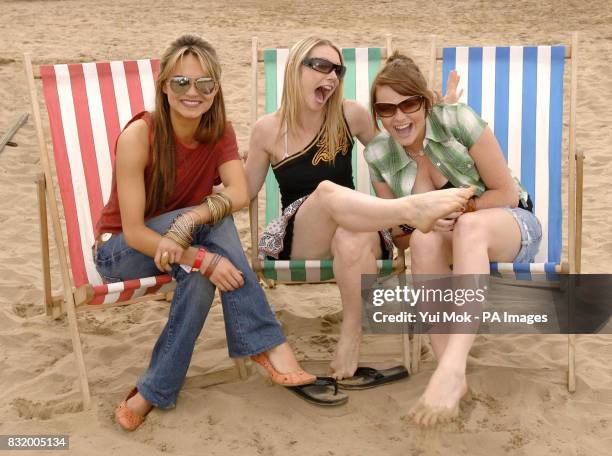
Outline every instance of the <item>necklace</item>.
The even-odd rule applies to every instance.
[[[419,152],[415,153],[417,154],[411,154],[406,148],[406,152],[408,156],[414,160],[416,160],[417,157],[421,157],[424,156],[424,152],[422,148]]]

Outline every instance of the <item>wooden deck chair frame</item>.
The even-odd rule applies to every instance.
[[[309,280],[304,276],[304,280],[277,280],[267,277],[264,273],[264,263],[258,257],[257,247],[259,239],[259,232],[258,195],[251,200],[249,207],[251,238],[251,261],[253,269],[261,280],[269,287],[274,287],[276,283],[311,283],[334,282],[333,278],[326,280]],[[258,118],[258,64],[264,62],[264,50],[259,48],[259,43],[257,38],[253,36],[251,52],[251,108],[250,113],[251,127],[253,127]],[[411,370],[410,363],[417,353],[410,354],[410,344],[407,332],[402,338],[402,348],[403,362],[407,369]],[[386,272],[400,274],[406,270],[405,253],[402,249],[398,254],[397,258],[393,260],[393,266]],[[380,59],[385,59],[392,53],[392,40],[391,35],[387,33],[385,47],[381,48]],[[325,260],[327,268],[331,270],[332,260]],[[360,178],[366,178],[369,184],[369,173],[365,172]],[[266,181],[274,178],[270,169]],[[361,153],[356,144],[353,153]],[[353,169],[356,176],[357,170]]]
[[[565,173],[559,177],[567,179],[568,222],[567,226],[568,248],[568,259],[563,262],[559,261],[550,272],[558,274],[579,274],[581,270],[582,205],[583,197],[583,166],[584,156],[581,152],[576,150],[575,140],[577,75],[577,57],[578,35],[575,31],[571,39],[571,44],[565,46],[565,53],[564,60],[569,63],[570,80],[569,85],[569,119],[567,156],[568,166]],[[568,334],[568,368],[567,387],[570,392],[574,392],[576,388],[575,367],[575,334]],[[443,48],[437,47],[435,36],[431,45],[429,76],[429,84],[433,89],[436,73],[436,63],[443,60]],[[413,360],[413,369],[418,372],[419,364],[419,358]],[[416,337],[413,345],[420,345],[420,337]],[[512,264],[509,264],[509,271],[512,272]],[[458,69],[460,77],[463,70]],[[563,79],[560,86],[564,87]],[[562,143],[559,149],[562,153]],[[515,271],[518,279],[519,272]],[[421,350],[417,347],[416,352]],[[492,263],[492,271],[494,267]]]
[[[35,73],[32,66],[30,53],[23,56],[35,127],[39,145],[42,172],[38,176],[36,182],[40,223],[43,277],[44,303],[47,315],[54,318],[59,318],[65,310],[68,318],[68,325],[75,357],[84,408],[88,409],[91,405],[91,397],[77,320],[77,312],[126,305],[138,302],[156,300],[171,300],[174,284],[169,275],[157,276],[157,280],[152,283],[139,283],[139,288],[138,297],[105,304],[94,289],[101,288],[87,284],[76,287],[73,275],[68,262],[68,258],[60,221],[60,210],[52,178],[52,170],[42,120],[35,79],[41,79],[40,70]],[[55,243],[57,250],[63,289],[63,295],[52,296],[49,242],[49,233],[47,219],[47,203],[49,207]],[[235,375],[244,380],[247,376],[247,370],[243,359],[234,359],[235,367],[224,371],[214,372],[206,375],[207,379],[201,384],[210,384],[219,383]],[[116,294],[123,290],[129,293],[137,281],[127,281]],[[115,147],[114,142],[108,146]],[[111,62],[115,64],[124,62]]]

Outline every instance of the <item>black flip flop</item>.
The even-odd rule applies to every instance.
[[[298,386],[285,387],[306,401],[316,405],[325,406],[337,406],[346,404],[348,400],[348,396],[338,390],[338,383],[334,378],[328,377],[317,377],[314,383]]]
[[[368,367],[358,367],[353,377],[338,381],[338,384],[341,389],[350,390],[356,390],[372,388],[381,385],[396,381],[408,377],[409,373],[405,367],[400,365],[389,369],[379,370]]]

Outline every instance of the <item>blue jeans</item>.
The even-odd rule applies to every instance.
[[[137,384],[138,390],[147,401],[160,408],[169,408],[174,406],[188,369],[196,340],[200,333],[214,298],[215,286],[200,273],[188,273],[176,263],[172,268],[171,274],[177,282],[166,325],[155,345],[148,368]],[[193,234],[193,246],[202,246],[211,252],[221,254],[243,273],[244,285],[236,290],[221,293],[229,357],[243,357],[263,352],[283,343],[286,339],[244,254],[232,217],[228,216],[214,226],[204,225],[197,227]],[[160,274],[152,258],[127,246],[123,234],[115,234],[98,249],[95,260],[98,271],[109,282],[141,278]],[[147,226],[160,234],[165,232],[175,217],[189,208],[167,213],[149,220]]]

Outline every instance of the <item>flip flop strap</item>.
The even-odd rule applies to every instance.
[[[321,386],[333,386],[334,388],[334,395],[337,395],[339,390],[337,381],[335,378],[331,377],[320,377],[318,376],[315,381],[312,385]]]
[[[361,376],[366,377],[371,377],[375,379],[379,379],[384,377],[384,375],[382,374],[376,369],[369,367],[358,367],[353,377],[357,377]]]

